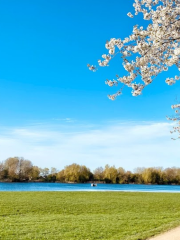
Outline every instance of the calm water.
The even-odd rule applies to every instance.
[[[143,192],[179,192],[180,194],[180,186],[162,185],[149,185],[129,184],[122,184],[124,185],[118,184],[100,184],[99,183],[97,187],[91,187],[91,185],[89,184],[75,184],[55,183],[0,183],[0,191],[116,191]]]

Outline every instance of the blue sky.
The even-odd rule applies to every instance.
[[[110,67],[100,69],[95,73],[89,71],[86,63],[95,64],[102,54],[106,52],[104,45],[107,40],[113,37],[124,38],[130,34],[134,24],[144,25],[141,15],[131,19],[127,16],[127,12],[133,12],[133,0],[127,1],[93,1],[71,0],[63,1],[55,0],[51,1],[39,0],[24,1],[0,0],[0,26],[1,32],[0,47],[0,140],[1,146],[0,161],[12,156],[23,156],[42,166],[53,166],[60,168],[72,162],[83,163],[92,168],[108,163],[123,166],[128,169],[138,166],[163,166],[178,165],[180,155],[177,150],[173,155],[173,159],[168,159],[172,152],[164,147],[165,154],[158,155],[155,146],[152,150],[157,157],[156,161],[146,160],[147,152],[138,155],[139,162],[133,163],[135,153],[129,154],[136,143],[132,141],[127,142],[127,153],[123,155],[126,160],[122,159],[118,152],[122,145],[116,146],[116,150],[108,145],[116,139],[118,143],[117,131],[121,136],[119,142],[133,132],[133,138],[137,139],[133,129],[141,125],[141,131],[145,131],[144,124],[150,128],[162,124],[164,133],[163,139],[173,150],[178,143],[171,142],[169,133],[170,125],[166,120],[165,116],[172,113],[170,106],[175,102],[175,98],[179,93],[179,82],[173,86],[166,86],[165,81],[166,73],[162,74],[149,86],[143,91],[143,95],[136,98],[131,96],[131,91],[127,88],[116,101],[111,101],[107,98],[108,94],[115,93],[118,89],[109,87],[104,83],[107,78],[112,79],[117,74],[121,75],[125,73],[122,67],[121,61],[118,57],[111,62]],[[138,147],[146,141],[146,149],[159,144],[159,132],[155,131],[158,135],[150,136],[149,140],[138,137]],[[102,133],[107,133],[103,140],[104,145],[100,147],[96,140]],[[85,144],[89,147],[86,152],[82,148],[85,136],[92,139]],[[175,70],[173,69],[168,72],[168,77],[173,77]],[[70,144],[76,145],[76,149],[71,149]],[[106,156],[104,156],[102,149],[106,149]],[[49,151],[44,151],[49,147],[53,148]],[[68,146],[71,151],[64,151]],[[80,139],[77,145],[76,138]],[[35,149],[39,147],[37,154]],[[162,153],[163,144],[160,148]]]

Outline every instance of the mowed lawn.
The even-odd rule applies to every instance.
[[[171,228],[180,225],[180,194],[172,193],[134,193],[112,192],[0,192],[0,239],[6,240],[34,239],[50,239],[69,240],[73,239],[84,240],[100,239],[125,240],[136,240],[145,239],[153,235]]]

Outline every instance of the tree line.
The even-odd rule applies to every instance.
[[[53,167],[51,169],[47,168],[42,168],[33,165],[31,161],[23,158],[17,157],[11,157],[0,163],[0,181],[10,181],[14,182],[31,181],[51,182],[74,183],[99,182],[106,183],[127,184],[131,183],[142,184],[180,184],[180,168],[175,167],[163,169],[162,167],[140,168],[136,168],[133,172],[127,171],[121,167],[117,168],[114,166],[106,165],[104,168],[100,167],[96,168],[93,172],[88,168],[84,165],[81,165],[74,163],[70,165],[66,166],[60,171]]]

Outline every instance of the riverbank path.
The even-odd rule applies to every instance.
[[[180,227],[177,227],[177,228],[170,230],[169,231],[154,237],[149,239],[150,240],[180,240]]]

